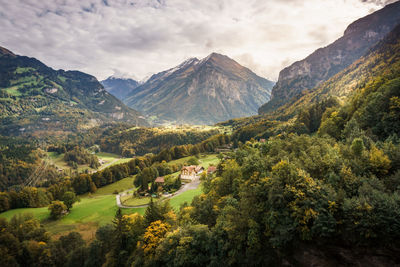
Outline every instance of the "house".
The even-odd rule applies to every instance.
[[[214,173],[217,169],[217,167],[215,166],[209,166],[207,170],[207,174],[210,174]]]
[[[201,174],[203,172],[204,168],[201,166],[196,166],[195,171],[197,175]]]
[[[158,177],[155,179],[155,183],[159,184],[160,185],[164,184],[165,180],[164,181],[164,177]]]
[[[186,179],[193,180],[203,172],[204,168],[201,166],[192,165],[190,166],[183,166],[181,170],[181,179]]]

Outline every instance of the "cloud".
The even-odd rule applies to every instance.
[[[189,57],[204,57],[214,51],[228,55],[261,75],[276,79],[281,68],[295,61],[303,58],[319,47],[324,46],[340,37],[349,23],[381,7],[391,1],[333,0],[300,0],[250,0],[246,1],[238,0],[201,1],[191,0],[20,0],[0,0],[0,45],[20,54],[35,57],[54,68],[75,69],[87,72],[103,79],[114,73],[122,73],[141,78],[151,73],[161,71],[177,65]]]

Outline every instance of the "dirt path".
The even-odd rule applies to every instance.
[[[121,159],[119,158],[117,158],[115,159],[110,162],[106,164],[101,166],[97,171],[96,169],[96,172],[104,169],[111,165],[117,161]]]
[[[196,178],[189,183],[183,185],[179,190],[174,193],[167,196],[162,199],[162,201],[169,199],[173,197],[181,194],[189,190],[196,189],[200,184],[200,176],[197,176]],[[121,197],[127,195],[129,191],[133,189],[134,188],[132,188],[122,192],[117,195],[116,196],[116,202],[118,207],[121,208],[141,208],[146,207],[149,205],[148,204],[133,206],[126,206],[121,203]]]

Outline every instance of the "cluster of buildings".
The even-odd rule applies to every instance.
[[[180,177],[180,178],[184,180],[188,180],[192,181],[198,178],[204,170],[204,167],[203,167],[199,165],[191,165],[189,166],[183,166],[181,170]],[[216,166],[209,166],[207,170],[207,174],[213,174],[217,170]],[[157,177],[155,181],[157,184],[161,185],[165,183],[164,177]]]

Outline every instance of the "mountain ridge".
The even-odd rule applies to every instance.
[[[329,79],[310,90],[305,91],[296,98],[293,98],[287,103],[279,108],[274,112],[269,113],[276,118],[287,117],[291,117],[298,110],[304,107],[308,104],[312,104],[331,97],[336,97],[339,101],[344,102],[360,89],[372,81],[371,77],[379,76],[383,76],[387,69],[391,70],[392,75],[395,75],[395,71],[399,72],[399,67],[396,68],[396,62],[400,62],[400,47],[395,45],[400,42],[400,23],[394,29],[379,42],[369,49],[367,53],[349,66]],[[392,50],[389,55],[386,51],[390,49],[390,46]]]
[[[128,122],[133,124],[148,125],[140,113],[126,106],[119,100],[107,92],[94,76],[78,71],[54,70],[35,58],[16,55],[6,48],[0,48],[0,109],[1,113],[0,117],[1,125],[0,132],[7,135],[40,130],[58,130],[65,131],[90,128],[92,126],[99,125],[105,122],[111,122],[115,121]]]
[[[297,61],[285,68],[280,72],[278,80],[271,93],[271,100],[260,107],[258,112],[261,114],[275,110],[289,101],[304,90],[309,90],[333,76],[350,65],[366,53],[372,47],[394,28],[400,21],[400,2],[396,2],[386,6],[379,10],[355,21],[348,26],[344,32],[343,36],[327,46],[317,49],[303,60]]]
[[[190,58],[175,67],[153,75],[133,92],[127,96],[126,104],[150,116],[156,116],[162,120],[174,121],[178,123],[209,124],[235,117],[241,117],[255,114],[259,105],[264,101],[269,99],[269,93],[273,83],[257,75],[227,56],[215,53],[211,53],[210,55],[200,60],[196,58]]]

